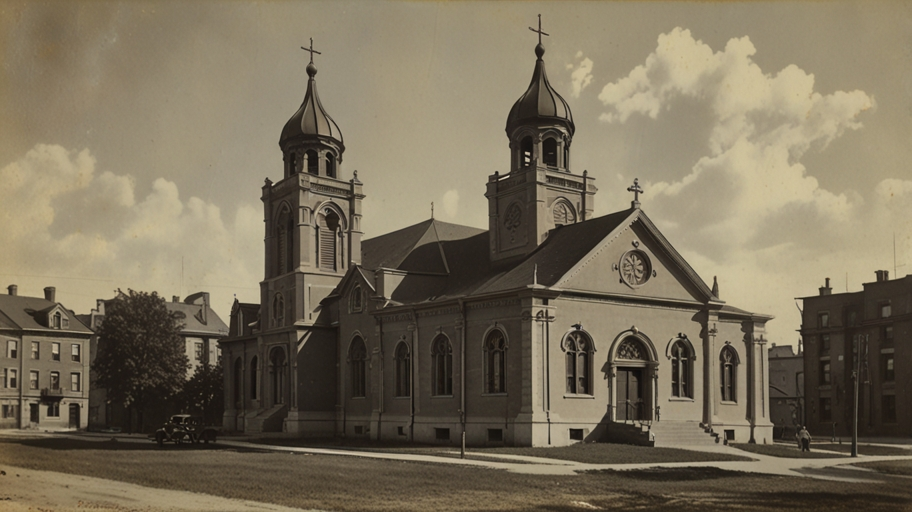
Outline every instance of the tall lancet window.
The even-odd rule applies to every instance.
[[[290,208],[286,203],[282,208],[276,222],[275,232],[276,238],[276,274],[282,274],[290,272],[294,270],[293,255],[294,255],[293,244],[294,219]]]
[[[317,249],[319,264],[319,269],[327,271],[337,271],[337,260],[338,246],[337,241],[341,222],[337,213],[331,209],[327,208],[318,218]]]
[[[484,351],[485,393],[489,393],[493,394],[506,392],[506,364],[505,360],[506,346],[506,341],[502,332],[498,330],[493,330],[485,340]]]
[[[726,345],[722,350],[720,356],[720,371],[721,397],[722,401],[731,402],[737,402],[737,367],[739,363],[739,358],[737,353],[731,345]]]

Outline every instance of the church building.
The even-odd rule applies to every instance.
[[[735,441],[772,442],[765,323],[773,317],[737,309],[720,300],[716,282],[711,289],[671,245],[639,205],[640,186],[634,180],[631,207],[600,217],[593,217],[594,177],[572,170],[571,148],[575,127],[569,104],[549,84],[539,35],[531,83],[509,111],[505,124],[511,167],[487,177],[488,230],[430,220],[362,241],[361,204],[365,196],[356,172],[347,177],[341,168],[345,149],[339,125],[325,112],[317,93],[312,47],[305,100],[283,128],[279,142],[284,158],[282,180],[263,184],[266,268],[258,304],[233,304],[228,337],[222,341],[225,370],[225,428],[252,433],[273,431],[305,436],[361,436],[371,439],[455,443],[464,435],[469,445],[543,446],[609,440],[665,445]]]

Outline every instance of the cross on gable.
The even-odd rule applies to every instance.
[[[541,16],[542,15],[538,14],[538,29],[536,30],[535,28],[529,27],[530,30],[537,33],[538,34],[539,44],[541,44],[542,40],[541,38],[543,34],[545,36],[549,36],[549,34],[548,33],[544,33],[541,29]]]
[[[304,47],[302,45],[301,49],[306,51],[310,53],[310,62],[312,65],[313,61],[313,55],[316,54],[320,54],[322,53],[313,49],[313,40],[314,39],[310,38],[310,48]]]
[[[639,186],[638,182],[638,178],[635,178],[633,185],[627,188],[627,192],[633,192],[635,196],[631,204],[632,208],[639,208],[640,204],[638,198],[639,194],[644,193],[644,190]]]

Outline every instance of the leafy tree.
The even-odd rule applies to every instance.
[[[207,424],[213,424],[220,423],[224,408],[223,383],[223,372],[220,364],[211,365],[205,364],[200,364],[190,379],[186,382],[180,395],[181,403],[184,411],[202,415]]]
[[[96,375],[95,385],[105,389],[110,400],[122,403],[131,412],[136,411],[139,432],[143,430],[143,413],[146,408],[168,398],[181,390],[189,365],[183,341],[179,334],[183,324],[166,307],[165,300],[154,293],[138,292],[130,289],[127,295],[118,290],[118,296],[107,304],[105,318],[98,331],[98,353],[92,367]]]

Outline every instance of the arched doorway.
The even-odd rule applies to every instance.
[[[638,333],[625,333],[616,340],[609,355],[612,391],[611,395],[615,421],[627,422],[650,421],[654,418],[653,410],[655,403],[654,396],[655,390],[654,379],[657,362],[654,349],[649,339]]]
[[[270,388],[273,405],[285,404],[286,375],[286,362],[285,351],[280,347],[274,347],[270,352],[269,358]]]

